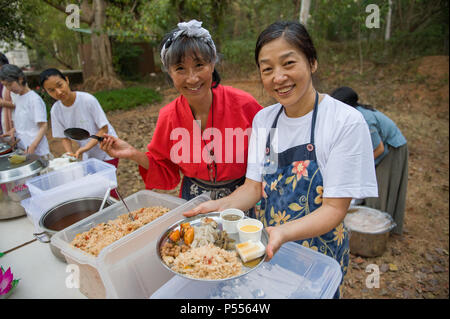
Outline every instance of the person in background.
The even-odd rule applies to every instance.
[[[0,135],[10,131],[13,127],[12,120],[12,110],[14,110],[14,105],[12,101],[10,92],[0,81]],[[10,64],[7,58],[4,54],[0,52],[0,70],[3,65]]]
[[[269,234],[269,241],[266,247],[267,259],[271,258],[285,242],[293,241],[331,257],[339,263],[344,279],[349,261],[349,236],[343,224],[351,199],[378,195],[368,126],[359,112],[326,94],[319,94],[313,85],[312,76],[318,68],[317,55],[314,45],[305,27],[301,23],[280,21],[268,26],[258,37],[255,50],[255,58],[264,89],[279,102],[262,110],[254,117],[249,149],[249,162],[244,185],[227,197],[203,203],[184,214],[188,216],[231,208],[247,210],[261,200],[261,211],[253,216],[261,221]],[[341,289],[337,289],[335,297],[340,297]]]
[[[244,132],[251,127],[253,117],[262,108],[250,94],[232,87],[220,85],[220,77],[215,68],[218,58],[215,45],[208,31],[202,27],[200,21],[192,20],[188,22],[179,23],[177,28],[166,34],[161,43],[161,60],[163,65],[180,96],[161,109],[153,136],[146,153],[138,150],[124,141],[116,138],[107,136],[101,144],[102,148],[112,156],[131,159],[139,165],[139,171],[147,189],[162,189],[167,190],[175,188],[180,183],[180,172],[183,178],[179,196],[189,200],[209,190],[212,198],[220,198],[230,193],[244,182],[247,163],[248,135],[242,134],[242,139],[237,136],[227,139],[227,132]]]
[[[59,69],[51,68],[43,71],[40,75],[40,84],[51,97],[56,100],[51,109],[51,122],[52,136],[61,140],[64,149],[67,155],[72,156],[78,159],[86,160],[90,158],[95,158],[110,164],[118,168],[119,159],[110,156],[100,149],[98,141],[90,138],[85,140],[76,141],[79,147],[75,152],[73,150],[72,141],[64,135],[64,131],[69,128],[81,128],[87,130],[90,135],[96,135],[102,137],[106,134],[117,137],[117,135],[113,127],[109,122],[106,115],[96,97],[86,92],[74,91],[71,90],[69,80]],[[115,199],[119,198],[114,188],[110,193]]]
[[[81,128],[86,130],[92,135],[103,136],[108,133],[112,136],[117,136],[116,132],[108,120],[101,106],[96,98],[92,95],[86,92],[72,91],[69,85],[69,79],[65,76],[57,69],[51,68],[43,71],[40,75],[40,84],[51,97],[56,100],[51,109],[51,122],[52,136],[55,138],[60,138],[64,149],[68,155],[85,160],[89,158],[95,158],[114,165],[117,169],[119,160],[120,159],[111,157],[106,153],[100,149],[97,139],[89,139],[77,141],[79,148],[74,152],[72,146],[72,141],[64,135],[64,131],[69,128]]]
[[[408,152],[407,141],[395,123],[386,115],[370,106],[358,102],[358,95],[351,87],[339,87],[330,95],[333,97],[353,107],[361,112],[369,126],[371,137],[379,194],[379,198],[369,198],[365,199],[365,205],[389,213],[394,219],[396,226],[391,232],[401,235],[403,231],[403,225],[405,213],[406,200],[408,177]]]
[[[15,65],[7,64],[2,67],[0,71],[0,79],[3,85],[9,90],[16,95],[14,102],[15,108],[12,119],[14,127],[4,134],[19,139],[17,146],[29,154],[36,154],[47,159],[52,158],[49,148],[47,139],[45,135],[47,130],[47,116],[45,103],[39,95],[28,87],[26,77],[22,70]]]

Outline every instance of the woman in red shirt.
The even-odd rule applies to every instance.
[[[247,149],[253,117],[262,108],[250,94],[234,88],[220,85],[220,77],[214,66],[218,59],[215,46],[208,31],[201,27],[201,22],[192,20],[186,23],[179,23],[177,28],[164,37],[161,47],[161,61],[180,96],[160,110],[159,116],[153,136],[146,153],[141,152],[121,139],[106,135],[100,147],[111,156],[130,159],[139,164],[139,170],[147,189],[173,189],[179,184],[181,171],[183,175],[180,197],[188,200],[210,190],[212,198],[222,198],[244,183],[247,163]]]

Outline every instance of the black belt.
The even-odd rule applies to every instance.
[[[226,181],[222,181],[214,183],[212,182],[184,176],[184,178],[189,180],[189,181],[205,191],[210,191],[211,193],[210,197],[214,200],[227,196],[233,192],[234,190],[245,182],[245,176],[241,177],[242,178]]]

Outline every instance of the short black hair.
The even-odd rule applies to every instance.
[[[0,66],[2,66],[10,63],[9,62],[9,61],[7,57],[1,52],[0,53]]]
[[[255,50],[255,60],[259,69],[259,62],[258,60],[260,51],[265,44],[282,37],[289,43],[299,49],[306,57],[311,67],[317,60],[317,54],[312,39],[303,24],[295,21],[279,21],[270,25],[264,30],[262,31],[257,40]]]
[[[64,80],[66,80],[66,78],[63,74],[62,72],[55,68],[50,68],[45,70],[40,74],[40,78],[39,82],[41,87],[43,87],[44,84],[47,79],[52,76],[57,76],[63,79]]]
[[[344,86],[336,89],[331,93],[331,97],[332,97],[344,103],[354,107],[358,106],[358,95],[353,89],[349,87]]]
[[[359,106],[372,111],[376,111],[374,107],[370,105],[359,103],[358,100],[359,99],[358,95],[353,89],[349,87],[344,86],[336,89],[331,93],[331,97],[332,97],[342,102],[355,108]]]
[[[4,64],[0,70],[0,80],[6,81],[9,82],[15,82],[15,81],[22,85],[26,85],[27,81],[26,77],[24,73],[18,66],[10,64],[6,64],[5,66]],[[19,80],[22,78],[22,81]]]

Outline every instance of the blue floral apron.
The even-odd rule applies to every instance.
[[[262,187],[263,197],[261,201],[261,208],[256,217],[266,226],[277,226],[300,218],[313,212],[322,205],[323,185],[323,179],[317,162],[314,141],[314,132],[318,106],[318,93],[316,93],[311,129],[311,139],[310,143],[297,146],[278,154],[273,151],[271,144],[271,134],[269,134],[266,144],[266,151]],[[347,231],[342,223],[329,232],[318,237],[301,240],[296,242],[302,245],[331,257],[339,262],[344,278],[349,262],[349,240]],[[277,126],[278,119],[283,109],[282,105],[272,125],[272,132]],[[339,299],[342,282],[334,297]]]

